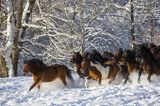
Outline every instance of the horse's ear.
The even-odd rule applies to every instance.
[[[82,54],[81,50],[79,50],[75,53]]]
[[[24,64],[28,62],[28,59],[24,59],[23,64]]]

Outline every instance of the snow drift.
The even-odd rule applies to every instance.
[[[97,82],[95,81],[89,81],[89,88],[84,88],[84,80],[80,79],[79,79],[77,75],[74,75],[74,79],[75,79],[74,83],[73,83],[68,80],[67,79],[68,85],[66,86],[65,87],[59,79],[49,83],[43,83],[40,91],[38,91],[35,87],[31,92],[27,92],[29,88],[32,83],[33,82],[31,77],[0,78],[0,105],[3,106],[55,106],[68,105],[89,106],[99,106],[103,105],[108,106],[134,106],[142,106],[146,105],[151,106],[153,105],[156,106],[160,105],[160,90],[159,77],[155,76],[152,76],[153,83],[148,83],[146,76],[147,75],[143,75],[141,79],[142,80],[140,84],[137,83],[137,73],[133,73],[130,77],[132,81],[132,83],[129,82],[125,85],[121,84],[123,79],[121,77],[117,77],[113,84],[108,84],[108,81],[105,79],[102,80],[102,86],[99,86]]]

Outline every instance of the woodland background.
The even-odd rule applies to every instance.
[[[64,64],[71,68],[72,68],[71,64],[69,61],[70,58],[75,51],[89,51],[95,49],[102,53],[104,51],[109,51],[114,53],[116,49],[121,47],[122,49],[130,48],[133,42],[137,43],[152,42],[158,45],[160,41],[160,0],[0,0],[0,77],[10,77],[17,76],[21,75],[21,67],[24,60],[29,59],[36,57],[42,60],[47,64],[52,64],[57,63]]]

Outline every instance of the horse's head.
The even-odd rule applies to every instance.
[[[153,55],[157,55],[158,53],[158,47],[154,44],[152,42],[149,46],[150,51]]]
[[[81,70],[86,70],[90,67],[91,67],[90,59],[89,61],[87,58],[83,58],[83,60],[81,64]]]
[[[78,52],[74,52],[74,53],[70,61],[72,63],[81,64],[82,60],[82,55]]]
[[[23,76],[27,75],[30,70],[30,68],[28,64],[29,63],[24,63],[22,66],[23,75],[25,75]]]
[[[134,49],[135,55],[135,60],[138,62],[140,62],[142,58],[142,51],[143,53],[142,48],[142,44],[138,44],[140,45],[136,45]]]
[[[133,62],[135,59],[135,55],[133,51],[131,50],[125,50],[125,51],[122,57],[126,59],[124,60],[127,62]]]
[[[118,62],[120,63],[118,64],[126,64],[126,54],[124,52],[121,57]],[[117,61],[116,60],[116,62],[117,62]]]
[[[46,66],[43,62],[43,61],[40,60],[36,58],[26,61],[24,61],[24,63],[22,67],[23,71],[23,75],[26,75],[29,71],[34,74],[35,74],[39,71],[43,70]]]
[[[118,62],[120,61],[124,52],[123,52],[122,48],[120,48],[115,52],[114,57],[115,61]]]
[[[151,61],[153,59],[153,55],[150,50],[149,45],[148,46],[145,42],[145,44],[142,44],[138,45],[136,49],[135,50],[135,57],[137,62],[141,61],[142,58],[147,59],[149,61]]]

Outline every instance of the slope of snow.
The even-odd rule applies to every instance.
[[[115,84],[109,84],[108,85],[107,80],[102,79],[102,84],[103,85],[99,86],[96,81],[89,81],[89,88],[84,88],[84,80],[80,79],[79,80],[75,74],[74,79],[75,79],[74,83],[73,83],[68,80],[67,79],[68,85],[64,86],[59,79],[49,83],[43,83],[40,91],[38,91],[35,87],[31,92],[27,92],[29,88],[32,83],[32,78],[30,77],[5,78],[0,78],[0,106],[60,106],[64,105],[81,106],[114,106],[148,106],[160,106],[160,84],[158,83],[159,79],[158,77],[153,76],[152,79],[154,82],[150,84],[147,82],[146,77],[145,75],[142,76],[142,80],[141,84],[137,84],[137,75],[138,74],[134,73],[130,77],[133,82],[125,85],[122,84],[122,80],[119,76],[114,83]]]

